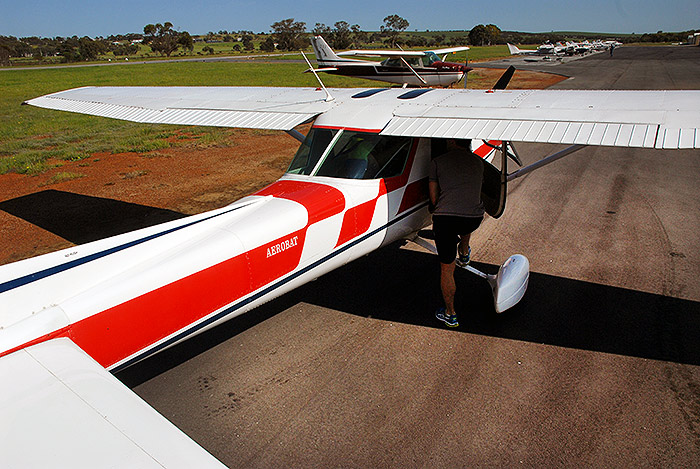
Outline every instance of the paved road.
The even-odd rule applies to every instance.
[[[437,260],[420,249],[392,246],[355,262],[223,326],[118,375],[142,397],[227,465],[234,467],[320,467],[625,466],[698,466],[700,459],[700,215],[699,151],[668,152],[589,148],[511,184],[507,212],[500,220],[487,220],[472,240],[476,264],[491,270],[516,251],[529,257],[532,270],[530,287],[521,305],[499,316],[493,312],[489,290],[482,280],[465,273],[459,277],[460,329],[442,329],[431,316],[439,300]],[[557,85],[564,88],[699,88],[700,48],[621,48],[611,57],[601,54],[560,66],[573,78]],[[528,162],[555,150],[541,145],[521,145],[520,153]]]

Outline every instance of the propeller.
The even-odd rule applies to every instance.
[[[513,76],[515,71],[515,67],[511,65],[504,73],[499,79],[492,89],[495,90],[502,90],[506,88]]]
[[[467,74],[465,71],[464,78],[464,89],[468,88],[467,87]],[[465,67],[468,67],[468,51],[466,51],[465,54]]]

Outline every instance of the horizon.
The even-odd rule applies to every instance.
[[[385,16],[396,14],[410,21],[406,32],[468,31],[478,24],[496,24],[501,30],[528,33],[574,32],[615,35],[666,32],[683,32],[700,28],[700,3],[695,0],[669,0],[662,4],[654,0],[617,0],[610,2],[599,0],[588,0],[585,4],[561,2],[555,8],[549,1],[537,0],[524,5],[514,0],[503,0],[497,4],[480,5],[475,2],[449,0],[435,1],[427,9],[423,2],[386,0],[381,6],[367,0],[357,0],[352,9],[330,2],[320,9],[317,1],[301,0],[292,5],[280,0],[269,0],[264,9],[258,8],[258,4],[249,0],[228,3],[206,0],[195,5],[183,0],[123,0],[117,3],[101,2],[97,4],[83,0],[66,0],[60,3],[43,0],[5,4],[0,22],[0,35],[18,37],[105,37],[128,33],[142,34],[144,25],[171,22],[177,31],[187,31],[193,35],[205,35],[209,32],[250,30],[256,33],[269,33],[272,23],[289,18],[305,23],[309,32],[318,22],[332,27],[338,20],[358,25],[364,31],[379,31]],[[465,14],[445,15],[446,10]]]
[[[622,36],[649,34],[654,34],[657,32],[626,33],[622,32],[579,31],[560,30],[544,31],[531,31],[509,30],[501,29],[501,32],[528,34],[536,35],[541,34],[582,35],[606,35],[612,38]],[[417,30],[405,30],[401,34],[420,33],[463,33],[468,34],[470,29],[465,30],[461,29],[433,29]],[[92,39],[105,38],[112,36],[124,36],[133,34],[144,36],[143,31],[138,32],[132,31],[105,35],[87,36]],[[205,36],[211,32],[218,35],[220,31],[226,31],[225,35],[236,33],[241,30],[227,30],[209,31],[205,33],[200,33],[188,31],[184,29],[179,31],[187,31],[191,36],[196,37]],[[57,37],[63,38],[78,37],[85,37],[86,35],[45,36],[35,35],[30,36],[14,36],[18,39],[36,37],[43,39],[53,39]],[[253,31],[254,35],[265,34],[273,34],[269,31]],[[361,30],[366,33],[376,33],[381,31],[379,29],[371,30],[365,30]],[[678,31],[661,31],[664,33],[681,33],[689,30],[680,30]],[[305,33],[312,34],[312,32],[309,28]],[[13,36],[0,33],[0,36]],[[694,28],[692,29],[700,30],[700,28]]]

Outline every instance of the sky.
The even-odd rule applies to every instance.
[[[355,0],[351,1],[315,0],[166,0],[51,0],[0,0],[0,35],[22,37],[88,36],[92,37],[141,32],[146,24],[170,21],[176,30],[197,34],[205,34],[209,32],[248,30],[256,32],[269,32],[272,23],[288,18],[305,22],[309,31],[317,22],[332,26],[337,20],[357,24],[364,30],[379,30],[385,16],[397,14],[410,22],[409,30],[469,30],[477,24],[494,24],[502,30],[529,32],[574,31],[617,33],[638,33],[664,31],[676,32],[700,28],[700,0],[535,0],[531,1],[515,0],[486,1],[462,0]]]

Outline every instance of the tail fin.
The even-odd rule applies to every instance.
[[[314,36],[311,40],[317,62],[319,67],[329,66],[333,66],[337,64],[337,62],[346,61],[337,56],[330,46],[325,41],[321,36]]]
[[[522,53],[522,51],[517,47],[516,46],[509,43],[507,43],[508,48],[511,55],[518,55]]]

